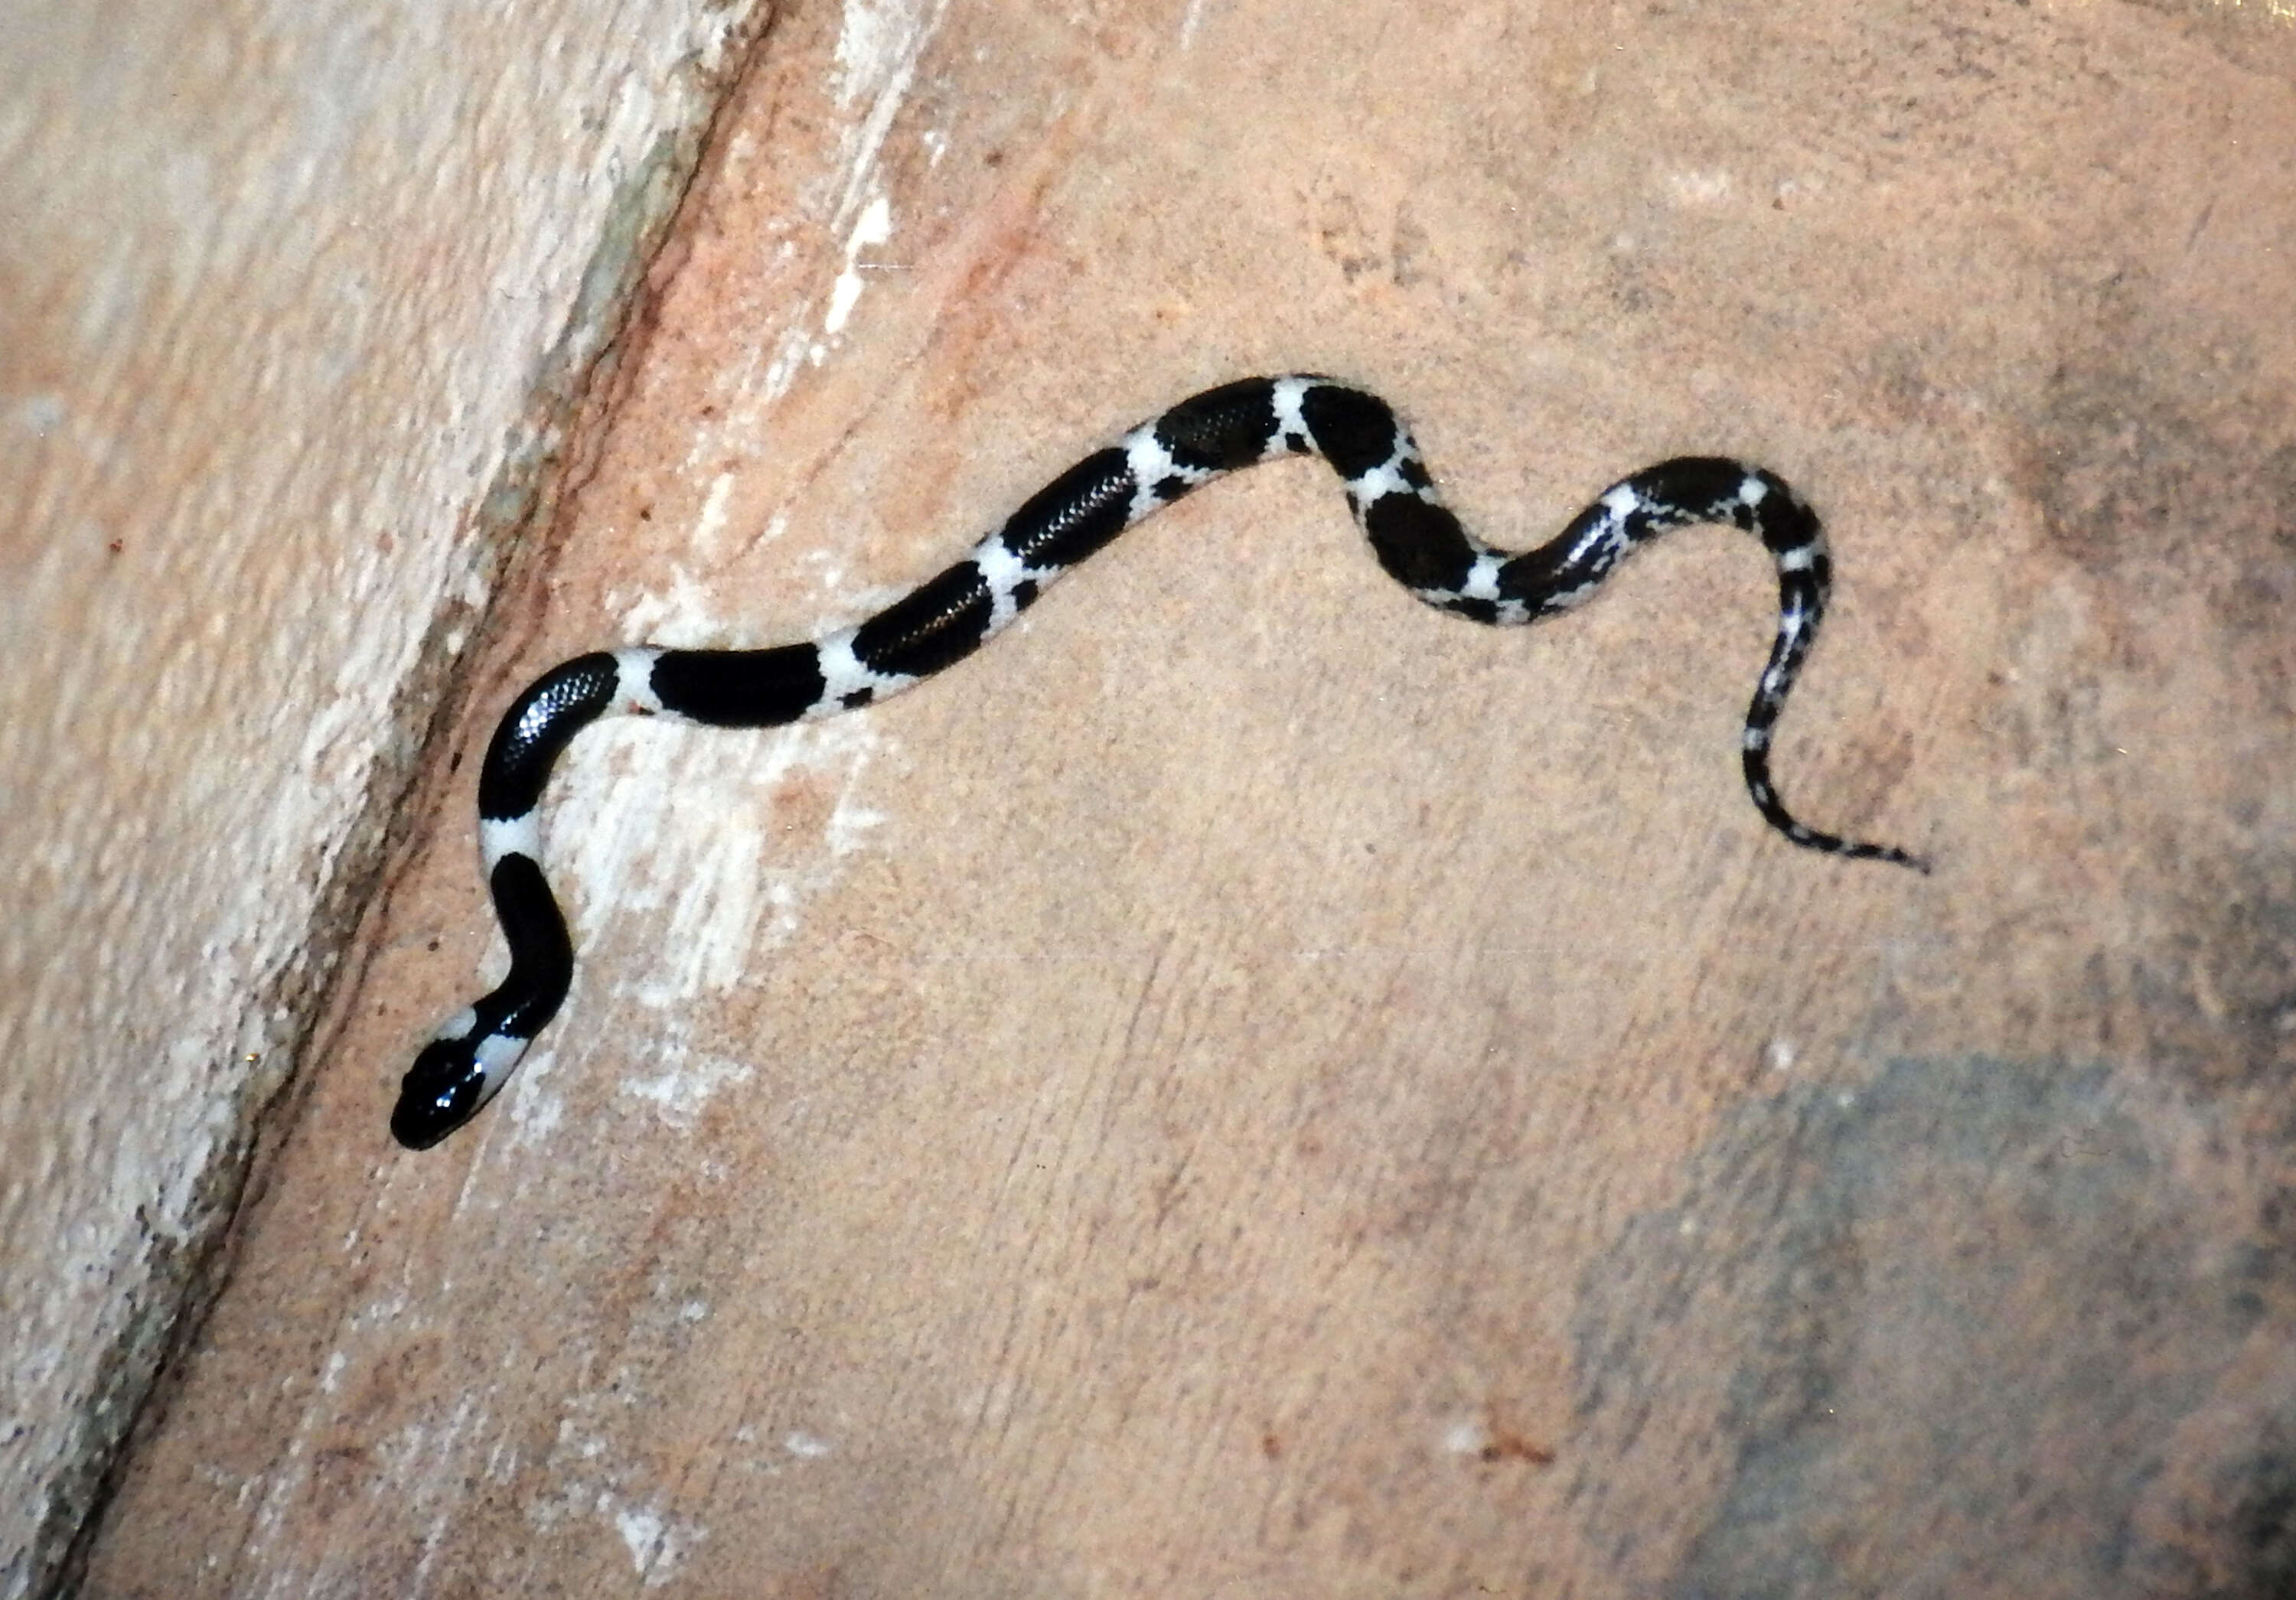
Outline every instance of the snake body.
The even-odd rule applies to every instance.
[[[1787,811],[1768,775],[1770,735],[1820,624],[1831,585],[1830,560],[1819,519],[1784,480],[1761,468],[1722,457],[1678,457],[1635,473],[1605,490],[1549,543],[1518,555],[1482,544],[1442,505],[1410,434],[1378,397],[1318,375],[1291,375],[1239,380],[1187,398],[1060,473],[959,562],[867,620],[807,643],[758,650],[685,650],[641,645],[577,656],[525,688],[496,726],[479,776],[478,799],[485,879],[512,953],[504,982],[444,1025],[405,1076],[390,1130],[409,1149],[430,1147],[471,1119],[499,1089],[568,995],[574,966],[570,936],[541,868],[539,808],[550,767],[578,730],[606,715],[658,715],[714,726],[762,727],[829,717],[873,704],[956,663],[1013,620],[1056,578],[1167,504],[1229,472],[1292,455],[1320,455],[1341,476],[1355,519],[1384,570],[1427,604],[1488,625],[1525,625],[1579,605],[1635,548],[1673,527],[1729,522],[1757,536],[1772,555],[1781,594],[1775,641],[1748,710],[1741,743],[1745,785],[1763,818],[1794,844],[1826,853],[1927,869],[1906,851],[1813,830]]]

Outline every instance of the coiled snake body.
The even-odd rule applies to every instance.
[[[1425,603],[1487,624],[1524,625],[1580,604],[1633,549],[1672,527],[1726,521],[1757,535],[1773,556],[1781,594],[1775,640],[1747,712],[1741,748],[1745,784],[1762,817],[1795,844],[1832,854],[1927,868],[1906,851],[1819,832],[1799,822],[1781,802],[1767,773],[1771,732],[1820,625],[1831,579],[1821,522],[1787,483],[1767,471],[1721,457],[1681,457],[1640,471],[1606,490],[1546,545],[1516,555],[1481,544],[1442,505],[1409,434],[1379,398],[1317,375],[1240,380],[1188,398],[1061,473],[960,562],[869,619],[809,643],[758,650],[676,650],[642,645],[583,655],[555,667],[521,693],[496,729],[478,779],[485,878],[511,950],[511,969],[501,985],[446,1024],[406,1073],[390,1128],[402,1145],[425,1149],[468,1121],[497,1091],[570,991],[571,940],[540,867],[539,807],[550,767],[578,730],[604,715],[658,715],[717,726],[760,727],[827,717],[874,703],[961,660],[1012,621],[1054,579],[1164,505],[1228,472],[1293,455],[1320,455],[1341,478],[1355,518],[1383,569]]]

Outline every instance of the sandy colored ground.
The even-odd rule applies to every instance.
[[[782,8],[685,214],[570,511],[524,548],[422,785],[220,1300],[103,1523],[89,1595],[1301,1596],[2254,1597],[2296,1587],[2296,709],[2290,702],[2296,488],[2296,29],[2262,6],[1306,4],[1300,0],[1112,0],[1094,6],[804,1]],[[1504,635],[1429,614],[1377,572],[1319,467],[1276,467],[1196,496],[1095,561],[979,659],[879,711],[779,734],[619,726],[586,734],[564,763],[548,828],[584,963],[567,1014],[480,1125],[422,1157],[390,1146],[382,1125],[404,1059],[493,957],[472,860],[475,758],[519,684],[599,642],[774,643],[860,616],[934,570],[1086,445],[1211,381],[1291,366],[1372,382],[1409,415],[1456,505],[1496,542],[1531,544],[1620,472],[1685,450],[1742,453],[1801,485],[1834,529],[1838,610],[1781,742],[1785,791],[1808,816],[1934,852],[1932,878],[1800,854],[1764,833],[1735,784],[1734,739],[1773,603],[1759,554],[1726,530],[1680,535],[1575,619]]]

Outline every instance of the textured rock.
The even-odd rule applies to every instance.
[[[766,41],[686,210],[594,468],[514,576],[421,784],[274,1171],[167,1424],[138,1455],[90,1571],[102,1595],[675,1591],[778,1595],[2279,1596],[2288,1586],[2289,1067],[2296,1051],[2296,722],[2289,701],[2292,35],[2261,6],[1689,7],[1118,3],[1061,8],[957,3],[798,7]],[[1617,472],[1686,449],[1739,452],[1785,473],[1828,515],[1842,575],[1837,612],[1781,736],[1779,775],[1805,814],[1935,853],[1933,878],[1810,858],[1767,836],[1736,787],[1734,739],[1772,603],[1760,556],[1732,532],[1679,535],[1576,618],[1504,636],[1428,615],[1375,570],[1320,468],[1271,468],[1191,498],[1097,558],[974,661],[866,717],[754,738],[625,723],[577,743],[545,825],[584,958],[569,1012],[480,1125],[419,1159],[381,1131],[406,1054],[469,993],[493,938],[472,871],[472,758],[521,682],[599,642],[776,643],[860,615],[928,574],[1084,447],[1203,383],[1295,365],[1370,382],[1409,415],[1452,503],[1496,541],[1529,544]]]

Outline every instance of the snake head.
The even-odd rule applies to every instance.
[[[392,1136],[406,1149],[419,1151],[434,1146],[474,1116],[504,1085],[529,1041],[480,1026],[475,1013],[466,1012],[448,1023],[419,1054],[401,1081],[399,1098],[390,1120]]]

